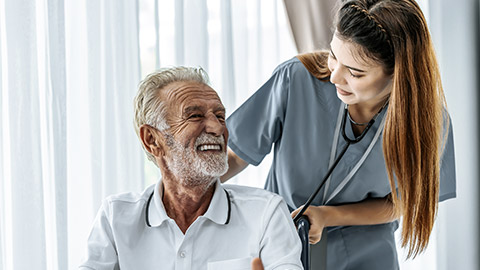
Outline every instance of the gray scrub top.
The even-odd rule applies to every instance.
[[[266,181],[265,188],[282,196],[291,210],[295,209],[304,204],[315,189],[328,170],[330,157],[341,100],[338,99],[334,85],[329,82],[322,81],[312,76],[297,58],[292,58],[277,67],[269,80],[226,120],[230,136],[228,145],[241,158],[252,165],[258,165],[274,146],[273,162]],[[327,261],[327,269],[366,269],[370,270],[398,269],[398,265],[394,234],[398,226],[397,222],[371,226],[345,226],[328,228]],[[382,150],[382,140],[380,136],[367,158],[345,187],[326,204],[335,205],[357,202],[370,198],[382,198],[391,193]],[[346,153],[332,174],[327,196],[334,190],[357,163],[371,142],[380,125],[386,110],[383,110],[370,130],[360,142],[350,146]],[[450,124],[447,141],[442,158],[440,182],[440,201],[456,197],[455,164],[452,128]],[[336,155],[342,150],[346,142],[340,134]],[[323,189],[317,196],[312,205],[320,205],[323,199]],[[351,138],[355,138],[350,124],[346,124],[346,134]]]

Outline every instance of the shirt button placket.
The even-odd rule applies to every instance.
[[[188,255],[186,250],[184,249],[180,250],[179,250],[177,254],[177,268],[175,269],[181,270],[185,270],[189,269],[188,264],[187,255]]]

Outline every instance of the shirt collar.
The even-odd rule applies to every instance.
[[[215,184],[215,190],[210,204],[206,212],[203,216],[209,219],[218,224],[228,224],[230,219],[231,206],[230,195],[222,186],[218,178]]]
[[[151,227],[156,227],[161,225],[165,221],[169,219],[166,213],[163,203],[161,199],[163,196],[163,187],[161,179],[156,183],[153,192],[150,196],[150,198],[147,202],[148,215],[147,218],[147,226],[149,223]]]
[[[222,186],[219,179],[217,179],[213,196],[209,206],[203,217],[209,219],[218,224],[228,224],[230,219],[231,206],[230,195]],[[170,219],[167,214],[162,201],[163,193],[164,192],[162,182],[160,179],[155,186],[153,191],[152,198],[147,201],[148,216],[146,217],[147,225],[150,224],[151,227],[158,227],[164,222]]]

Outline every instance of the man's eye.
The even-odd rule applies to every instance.
[[[190,116],[189,115],[188,119],[195,119],[203,117],[201,114],[194,114]]]
[[[221,120],[225,120],[225,116],[223,115],[217,115],[217,118]]]

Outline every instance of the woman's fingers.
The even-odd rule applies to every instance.
[[[322,211],[321,206],[310,206],[304,213],[303,215],[308,217],[308,218],[310,222],[309,239],[309,244],[314,244],[318,243],[321,239],[322,233],[325,226],[325,218],[323,214],[322,216]],[[291,215],[293,219],[299,212],[303,206],[302,206],[292,212]]]
[[[292,218],[296,218],[295,217],[299,212],[303,206],[300,206],[300,207],[292,212],[291,215]]]
[[[309,237],[309,242],[310,244],[314,244],[318,243],[321,239],[321,233],[320,235],[310,236]]]

